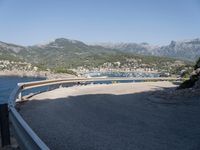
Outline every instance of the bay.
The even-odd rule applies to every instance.
[[[46,79],[44,78],[39,78],[31,77],[27,77],[11,76],[0,76],[0,101],[6,101],[8,100],[10,95],[12,91],[17,85],[17,83],[25,82],[38,81]]]

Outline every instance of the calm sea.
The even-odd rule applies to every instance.
[[[89,77],[103,77],[101,76],[108,77],[127,77],[142,78],[149,78],[160,77],[160,74],[158,73],[141,72],[117,72],[116,72],[109,71],[107,72],[91,72],[84,74],[84,76]]]
[[[3,101],[8,100],[9,96],[12,91],[17,85],[17,83],[23,82],[27,82],[34,81],[44,80],[46,78],[39,78],[29,77],[25,77],[9,76],[0,76],[0,101]]]

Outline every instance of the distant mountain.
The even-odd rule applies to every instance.
[[[118,51],[98,46],[91,46],[87,45],[84,43],[79,41],[66,39],[62,38],[58,38],[60,39],[56,39],[56,40],[44,45],[39,45],[31,46],[27,47],[27,51],[26,52],[22,51],[18,53],[26,60],[36,63],[47,64],[48,67],[54,67],[62,65],[63,66],[71,68],[84,65],[99,65],[97,64],[102,63],[111,55],[116,55]]]
[[[156,56],[164,56],[194,61],[200,54],[200,43],[199,39],[189,41],[179,42],[172,42],[170,45],[161,47],[149,45],[148,43],[143,43],[139,44],[135,43],[104,44],[98,45],[89,45],[84,43],[80,41],[67,39],[63,38],[59,38],[46,44],[43,44],[31,46],[22,46],[0,42],[0,59],[17,60],[17,61],[22,60],[29,63],[36,64],[40,66],[44,66],[50,68],[57,68],[62,66],[64,68],[76,68],[80,66],[86,68],[92,68],[105,64],[103,63],[111,62],[109,63],[119,62],[124,68],[128,67],[151,66],[158,66],[160,67],[164,66],[168,67],[167,63],[173,64],[177,59],[172,59],[160,57]]]
[[[13,60],[18,61],[22,59],[22,57],[17,54],[21,51],[25,51],[26,49],[25,47],[13,44],[11,44],[5,43],[0,41],[0,57],[1,61],[3,59],[9,60]]]
[[[80,41],[67,39],[63,38],[58,38],[53,41],[46,44],[43,44],[31,46],[22,46],[0,42],[0,59],[17,60],[17,59],[36,64],[40,64],[52,68],[59,66],[61,66],[69,68],[73,68],[79,66],[98,66],[98,65],[111,60],[110,56],[111,57],[116,57],[122,53],[120,51],[102,47],[100,46],[91,46],[84,43]]]
[[[163,46],[154,46],[147,43],[143,43],[139,44],[135,43],[116,43],[118,44],[109,43],[97,44],[107,48],[116,49],[125,52],[130,52],[136,54],[148,55],[159,56],[170,57],[175,58],[192,61],[196,61],[200,56],[200,39],[192,39],[194,40],[176,41],[172,41],[169,45]]]
[[[157,46],[152,46],[147,43],[143,43],[139,44],[135,43],[103,43],[99,44],[96,44],[106,48],[115,49],[125,52],[130,52],[136,54],[148,55],[152,55],[152,53],[154,50],[155,49],[160,48]]]
[[[155,51],[156,56],[164,56],[176,58],[188,60],[192,61],[196,61],[200,56],[200,39],[196,39],[192,40],[188,40],[182,41],[175,42],[177,41],[172,41],[169,45],[165,46],[163,46],[155,50],[156,52]]]
[[[3,42],[0,41],[0,50],[5,50],[9,52],[12,52],[16,53],[20,52],[20,51],[25,49],[25,47],[13,44],[11,44]]]

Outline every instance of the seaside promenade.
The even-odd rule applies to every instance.
[[[200,115],[199,102],[195,99],[185,103],[169,103],[171,104],[151,100],[154,92],[176,87],[177,86],[169,82],[161,81],[159,82],[123,83],[113,84],[108,84],[77,86],[65,88],[61,88],[35,95],[26,102],[19,105],[19,112],[25,120],[41,139],[47,144],[50,149],[92,150],[103,150],[107,149],[114,150],[153,150],[166,149],[175,150],[180,149],[184,150],[193,149],[199,149],[200,130],[199,126],[200,122],[199,115]],[[166,94],[166,101],[168,98]]]

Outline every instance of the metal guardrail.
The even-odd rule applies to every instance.
[[[13,91],[10,96],[8,104],[9,108],[9,117],[11,124],[12,122],[12,128],[13,126],[15,136],[20,147],[20,149],[29,150],[49,150],[48,146],[46,146],[46,145],[36,134],[28,125],[21,116],[18,112],[15,107],[15,102],[18,97],[19,94],[23,89],[22,85],[18,84],[18,85]]]
[[[29,150],[49,150],[49,149],[46,145],[36,134],[28,125],[21,116],[16,110],[14,107],[10,107],[9,114],[9,118],[12,124],[13,130],[14,128],[15,136],[20,146],[20,149]]]
[[[13,126],[16,138],[19,144],[21,149],[30,150],[49,150],[48,146],[43,142],[24,120],[18,112],[15,107],[16,99],[17,101],[18,97],[23,90],[38,87],[54,85],[60,85],[68,83],[74,83],[89,82],[108,81],[116,81],[131,80],[135,81],[139,80],[146,81],[176,81],[181,79],[173,78],[145,78],[147,79],[141,78],[74,78],[72,79],[67,79],[47,80],[41,81],[22,83],[18,83],[17,87],[14,89],[10,96],[8,103],[10,120]]]

